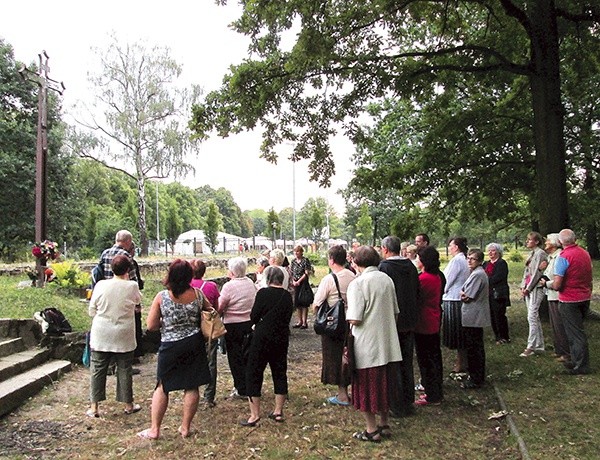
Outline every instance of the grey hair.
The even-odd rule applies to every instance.
[[[256,262],[258,266],[268,267],[269,266],[269,262],[268,258],[264,256],[260,256],[257,260],[257,262]]]
[[[128,242],[133,240],[132,235],[130,231],[124,229],[117,232],[115,237],[115,241],[116,243],[123,242]]]
[[[285,258],[285,254],[283,250],[276,248],[278,249],[274,249],[270,252],[270,256],[274,261],[275,265],[280,266],[282,265]]]
[[[228,260],[228,268],[231,273],[233,273],[236,278],[241,278],[245,276],[247,268],[247,262],[246,258],[242,257],[235,257]]]
[[[489,243],[486,247],[486,251],[490,251],[488,250],[493,249],[498,253],[499,257],[503,257],[503,247],[501,244],[497,243]]]
[[[559,233],[549,233],[546,238],[546,242],[550,243],[553,247],[557,248],[561,248],[561,243],[559,235]]]
[[[390,252],[394,254],[399,254],[401,249],[401,243],[400,239],[396,236],[390,235],[391,236],[387,236],[381,241],[381,246],[385,248]]]
[[[576,241],[576,236],[574,232],[570,229],[564,229],[559,232],[559,239],[563,246],[571,245],[575,243]]]
[[[273,284],[278,286],[282,286],[285,278],[285,276],[282,268],[277,266],[270,266],[265,269],[263,275],[266,280],[267,285]]]

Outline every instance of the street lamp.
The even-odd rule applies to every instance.
[[[293,179],[293,234],[293,246],[297,245],[296,244],[296,184],[295,165],[296,163],[294,159],[292,159]]]
[[[293,223],[292,234],[294,247],[296,243],[296,181],[295,168],[296,160],[292,149],[292,154],[290,158],[292,162],[292,184],[293,188],[292,193],[292,205],[293,213],[292,217]],[[295,142],[288,141],[284,143],[293,149],[296,145]]]
[[[277,224],[276,222],[272,222],[273,234],[273,249],[277,248],[276,247],[276,232]]]

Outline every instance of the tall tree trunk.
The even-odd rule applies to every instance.
[[[558,35],[554,0],[538,0],[528,3],[531,7],[530,20],[532,71],[530,82],[532,94],[534,135],[536,154],[536,195],[535,202],[540,230],[544,234],[559,231],[569,225],[566,177],[564,130],[564,110],[561,100]]]
[[[600,249],[597,234],[598,236],[598,229],[596,223],[589,223],[586,228],[586,237],[587,249],[590,255],[594,259],[600,259]]]
[[[145,190],[145,179],[142,175],[138,175],[137,183],[138,195],[138,205],[139,217],[138,221],[140,241],[141,253],[142,256],[148,256],[148,241],[147,230],[146,213]]]

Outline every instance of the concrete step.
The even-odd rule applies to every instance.
[[[53,360],[8,379],[4,381],[0,382],[0,416],[7,414],[19,406],[30,397],[39,392],[42,388],[58,379],[62,374],[71,370],[71,362],[62,360]]]
[[[26,347],[21,337],[16,338],[0,339],[0,358],[7,356],[11,354],[20,352],[25,350]]]
[[[0,318],[0,338],[22,338],[27,349],[38,345],[43,336],[42,330],[40,324],[33,319],[10,319]]]
[[[41,349],[37,348],[18,352],[11,354],[11,355],[0,358],[0,382],[1,382],[42,364],[49,360],[51,356],[51,349]]]

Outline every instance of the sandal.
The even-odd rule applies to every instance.
[[[303,327],[302,326],[302,323],[298,323],[292,326],[292,327],[296,329],[299,328]]]
[[[274,412],[270,414],[269,413],[268,418],[273,420],[279,423],[281,423],[285,420],[284,419],[283,413],[276,414]]]
[[[239,422],[240,425],[244,427],[255,427],[257,426],[259,421],[260,421],[260,417],[253,421],[243,420]]]
[[[381,437],[388,438],[390,438],[392,435],[391,429],[389,425],[383,425],[377,427],[379,433]]]
[[[355,439],[362,441],[377,443],[381,443],[381,435],[379,431],[379,430],[369,433],[367,430],[363,431],[356,432],[351,436]]]
[[[137,435],[140,438],[147,440],[157,440],[158,438],[158,436],[152,436],[150,435],[151,429],[145,429],[145,430],[138,432]]]
[[[88,409],[85,414],[88,417],[95,418],[99,418],[100,416],[98,412],[93,410],[94,409]]]
[[[141,410],[141,406],[138,404],[134,404],[131,409],[124,409],[124,414],[126,415],[130,415],[138,412]]]

